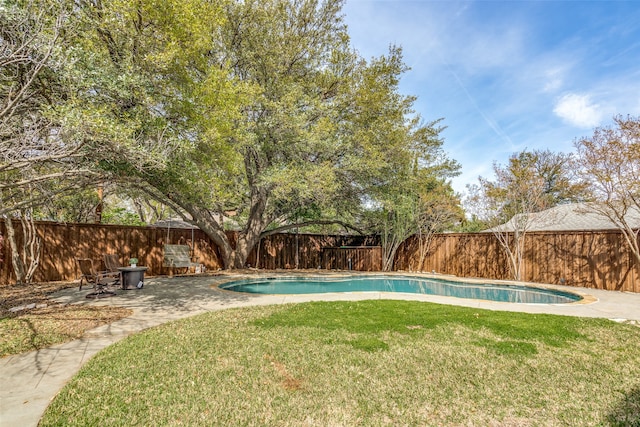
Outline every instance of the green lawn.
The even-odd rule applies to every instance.
[[[489,311],[409,301],[366,301],[358,302],[325,302],[237,309],[215,312],[167,324],[128,338],[100,352],[59,394],[47,411],[40,425],[132,425],[313,426],[486,425],[512,426],[599,425],[640,426],[640,328],[603,320]]]

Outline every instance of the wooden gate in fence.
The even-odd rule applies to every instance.
[[[378,246],[344,246],[342,247],[328,247],[323,249],[322,254],[322,268],[329,270],[334,269],[342,269],[360,271],[382,271],[382,247]]]

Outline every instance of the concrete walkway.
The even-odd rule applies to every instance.
[[[61,291],[52,297],[56,301],[73,304],[113,305],[131,308],[134,312],[132,316],[87,332],[83,338],[67,343],[36,351],[0,359],[0,375],[2,386],[0,390],[0,427],[21,427],[36,426],[49,403],[61,389],[91,357],[104,348],[133,333],[173,320],[211,311],[235,307],[328,300],[400,299],[444,303],[484,309],[556,314],[587,317],[597,317],[640,322],[640,294],[626,293],[553,286],[558,289],[589,294],[594,302],[586,304],[550,305],[515,304],[423,295],[384,293],[380,292],[302,295],[252,295],[223,291],[211,286],[235,276],[189,276],[191,277],[157,278],[148,279],[142,290],[119,291],[116,297],[100,300],[85,299],[86,291],[78,291],[74,288]]]

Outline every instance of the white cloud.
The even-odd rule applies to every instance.
[[[562,88],[564,84],[566,76],[570,67],[570,66],[566,64],[560,65],[556,64],[555,66],[551,66],[543,71],[544,84],[543,89],[544,92],[551,93],[555,92]],[[546,65],[543,58],[543,67]]]
[[[553,92],[557,90],[562,86],[563,82],[561,78],[550,77],[550,78],[544,86],[543,91],[546,92]]]
[[[598,104],[593,104],[589,95],[571,94],[571,93],[563,96],[557,101],[553,112],[559,117],[570,124],[582,128],[591,128],[599,126],[604,115]]]

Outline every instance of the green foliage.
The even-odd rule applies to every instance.
[[[402,243],[410,236],[416,235],[420,241],[421,259],[426,255],[431,237],[436,233],[453,229],[463,219],[463,214],[458,196],[454,193],[449,183],[443,180],[430,170],[422,169],[413,172],[403,180],[394,185],[390,185],[387,194],[380,194],[379,207],[368,212],[368,219],[371,223],[371,228],[382,237],[383,255],[383,268],[391,271],[396,252]],[[458,169],[453,169],[446,172],[451,173]]]
[[[451,231],[465,233],[470,233],[479,232],[488,229],[489,227],[486,222],[482,221],[475,216],[470,219],[465,219],[459,224],[451,229]]]
[[[88,129],[93,142],[92,146],[105,156],[99,166],[104,170],[120,175],[138,172],[148,169],[162,168],[169,154],[179,149],[182,143],[178,136],[179,128],[171,115],[181,112],[172,98],[177,94],[175,89],[186,83],[168,72],[179,69],[183,53],[192,51],[185,46],[198,46],[194,39],[182,44],[179,35],[187,26],[178,17],[189,20],[188,6],[195,6],[190,2],[175,2],[168,0],[156,2],[147,1],[141,2],[115,1],[91,5],[82,1],[74,16],[77,20],[78,31],[69,34],[65,41],[76,65],[74,79],[77,97],[73,111],[81,114],[82,121],[93,127]],[[200,20],[210,18],[208,8],[202,7],[201,18],[192,22],[195,30]],[[173,18],[172,25],[165,24]]]
[[[358,222],[371,203],[389,207],[396,191],[406,194],[407,182],[423,187],[417,194],[422,198],[431,182],[445,183],[460,167],[443,154],[438,121],[425,123],[412,110],[415,98],[399,94],[398,83],[406,69],[399,47],[391,47],[388,54],[365,62],[353,49],[341,14],[342,0],[209,1],[205,0],[116,0],[107,2],[78,1],[66,11],[70,30],[63,32],[56,48],[68,66],[59,73],[61,100],[48,111],[48,117],[60,124],[65,140],[78,142],[78,157],[95,178],[136,186],[180,214],[191,216],[218,244],[226,267],[242,267],[250,251],[267,228],[309,219]],[[235,246],[227,239],[221,218],[231,211],[240,228]],[[121,212],[112,212],[108,218],[128,222]]]
[[[148,225],[143,221],[142,221],[138,215],[130,211],[123,207],[108,207],[103,211],[102,216],[102,224],[113,224],[124,225],[141,226]]]
[[[51,220],[60,222],[83,223],[95,222],[96,208],[100,201],[97,193],[95,189],[90,188],[70,194],[60,195],[53,199],[43,204],[36,215],[37,219]]]

